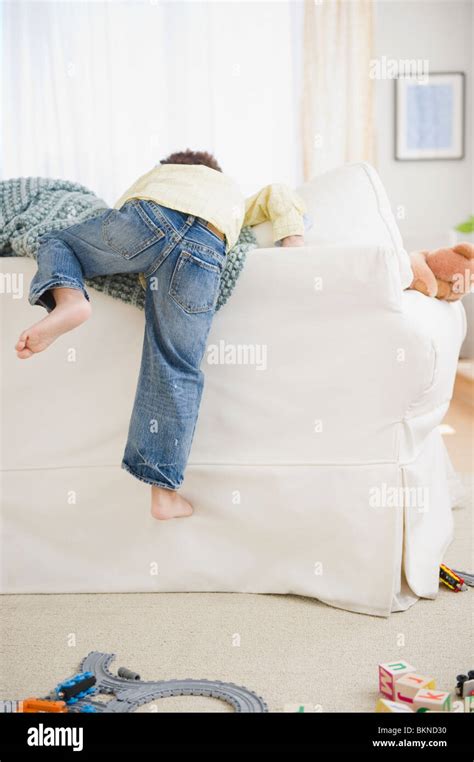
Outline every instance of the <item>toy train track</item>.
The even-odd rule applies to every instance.
[[[142,705],[162,698],[180,696],[204,696],[219,699],[231,705],[236,712],[252,713],[268,712],[268,707],[263,699],[247,688],[219,681],[192,679],[153,681],[142,681],[136,673],[120,668],[116,676],[108,668],[116,655],[108,653],[92,652],[82,661],[81,670],[95,676],[97,693],[109,693],[115,697],[107,702],[98,702],[92,698],[79,700],[71,707],[71,711],[83,711],[83,704],[90,705],[95,711],[124,713],[133,711]]]
[[[142,681],[139,674],[121,666],[115,675],[108,668],[115,657],[112,653],[90,652],[81,663],[81,672],[58,684],[49,696],[39,699],[34,698],[21,701],[0,701],[0,712],[26,712],[30,711],[84,713],[127,713],[135,711],[139,706],[167,697],[184,696],[203,696],[219,699],[231,705],[236,712],[249,713],[269,712],[264,700],[252,691],[244,687],[219,681],[192,679],[148,681]],[[113,696],[109,701],[101,701],[98,697],[101,693]]]

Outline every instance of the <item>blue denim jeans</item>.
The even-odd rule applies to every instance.
[[[31,284],[29,301],[51,311],[55,305],[51,288],[62,287],[79,289],[89,299],[83,279],[119,273],[144,273],[147,285],[145,303],[145,330],[141,366],[122,467],[143,482],[174,490],[182,483],[197,420],[203,386],[203,374],[200,367],[216,305],[221,275],[225,262],[225,242],[207,228],[203,219],[164,207],[151,201],[131,200],[119,210],[108,210],[95,218],[41,238],[37,256],[38,270]]]

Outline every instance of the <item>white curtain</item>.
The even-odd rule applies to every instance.
[[[111,203],[139,176],[171,151],[189,148],[213,151],[223,167],[249,194],[268,182],[296,183],[299,175],[297,138],[299,116],[295,107],[292,2],[163,2],[159,0],[128,0],[121,2],[85,2],[17,0],[3,4],[1,165],[2,178],[24,175],[61,177],[82,182]]]
[[[304,27],[304,86],[302,106],[303,150],[304,176],[308,178],[347,162],[362,160],[373,161],[374,148],[373,101],[373,80],[369,77],[370,61],[373,56],[372,23],[373,0],[305,0]]]
[[[163,46],[158,43],[163,30],[162,7],[148,4],[43,2],[21,2],[7,3],[4,9],[4,97],[2,112],[2,176],[35,175],[65,178],[85,183],[110,202],[118,197],[120,189],[158,159],[165,128],[165,111],[159,105],[162,99],[166,102],[166,78],[163,74]]]

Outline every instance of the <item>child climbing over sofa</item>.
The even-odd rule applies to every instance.
[[[214,313],[226,255],[235,244],[242,226],[272,221],[274,240],[284,246],[299,246],[304,244],[304,205],[300,198],[285,185],[269,185],[245,202],[236,184],[226,176],[210,153],[187,151],[170,155],[132,185],[112,210],[99,211],[93,218],[41,237],[37,257],[38,270],[30,286],[29,303],[43,306],[49,314],[22,333],[16,345],[18,358],[25,359],[46,349],[56,338],[82,324],[90,315],[91,309],[84,279],[121,273],[140,274],[145,284],[145,332],[139,377],[122,466],[133,476],[151,486],[151,514],[159,520],[191,515],[193,506],[177,491],[182,483],[198,415],[203,386],[203,374],[200,367]],[[474,268],[474,246],[462,243],[456,247],[432,252],[417,252],[411,256],[413,277],[411,287],[428,295],[455,301],[470,287]]]
[[[286,185],[269,185],[245,201],[233,180],[223,173],[215,158],[208,153],[188,151],[171,154],[156,167],[140,178],[121,197],[113,208],[85,221],[41,237],[37,257],[37,272],[31,283],[29,302],[46,308],[48,315],[21,333],[15,348],[20,359],[27,359],[48,348],[55,339],[85,322],[91,314],[91,306],[84,282],[85,278],[122,273],[143,273],[146,288],[145,309],[145,332],[140,372],[122,465],[133,476],[151,486],[151,512],[156,519],[166,519],[189,516],[193,509],[189,502],[179,493],[196,425],[203,388],[203,374],[200,367],[213,317],[226,254],[236,244],[242,225],[254,225],[267,220],[272,221],[274,240],[284,246],[301,246],[304,242],[303,201]]]

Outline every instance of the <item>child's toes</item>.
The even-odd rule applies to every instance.
[[[28,331],[24,331],[20,336],[15,347],[16,352],[19,359],[27,359],[33,355],[33,351],[27,346],[28,338]]]
[[[33,355],[32,351],[26,347],[16,352],[19,359],[27,359]]]
[[[23,350],[26,346],[27,338],[27,333],[25,332],[20,335],[20,336],[15,346],[15,350],[19,351]]]

